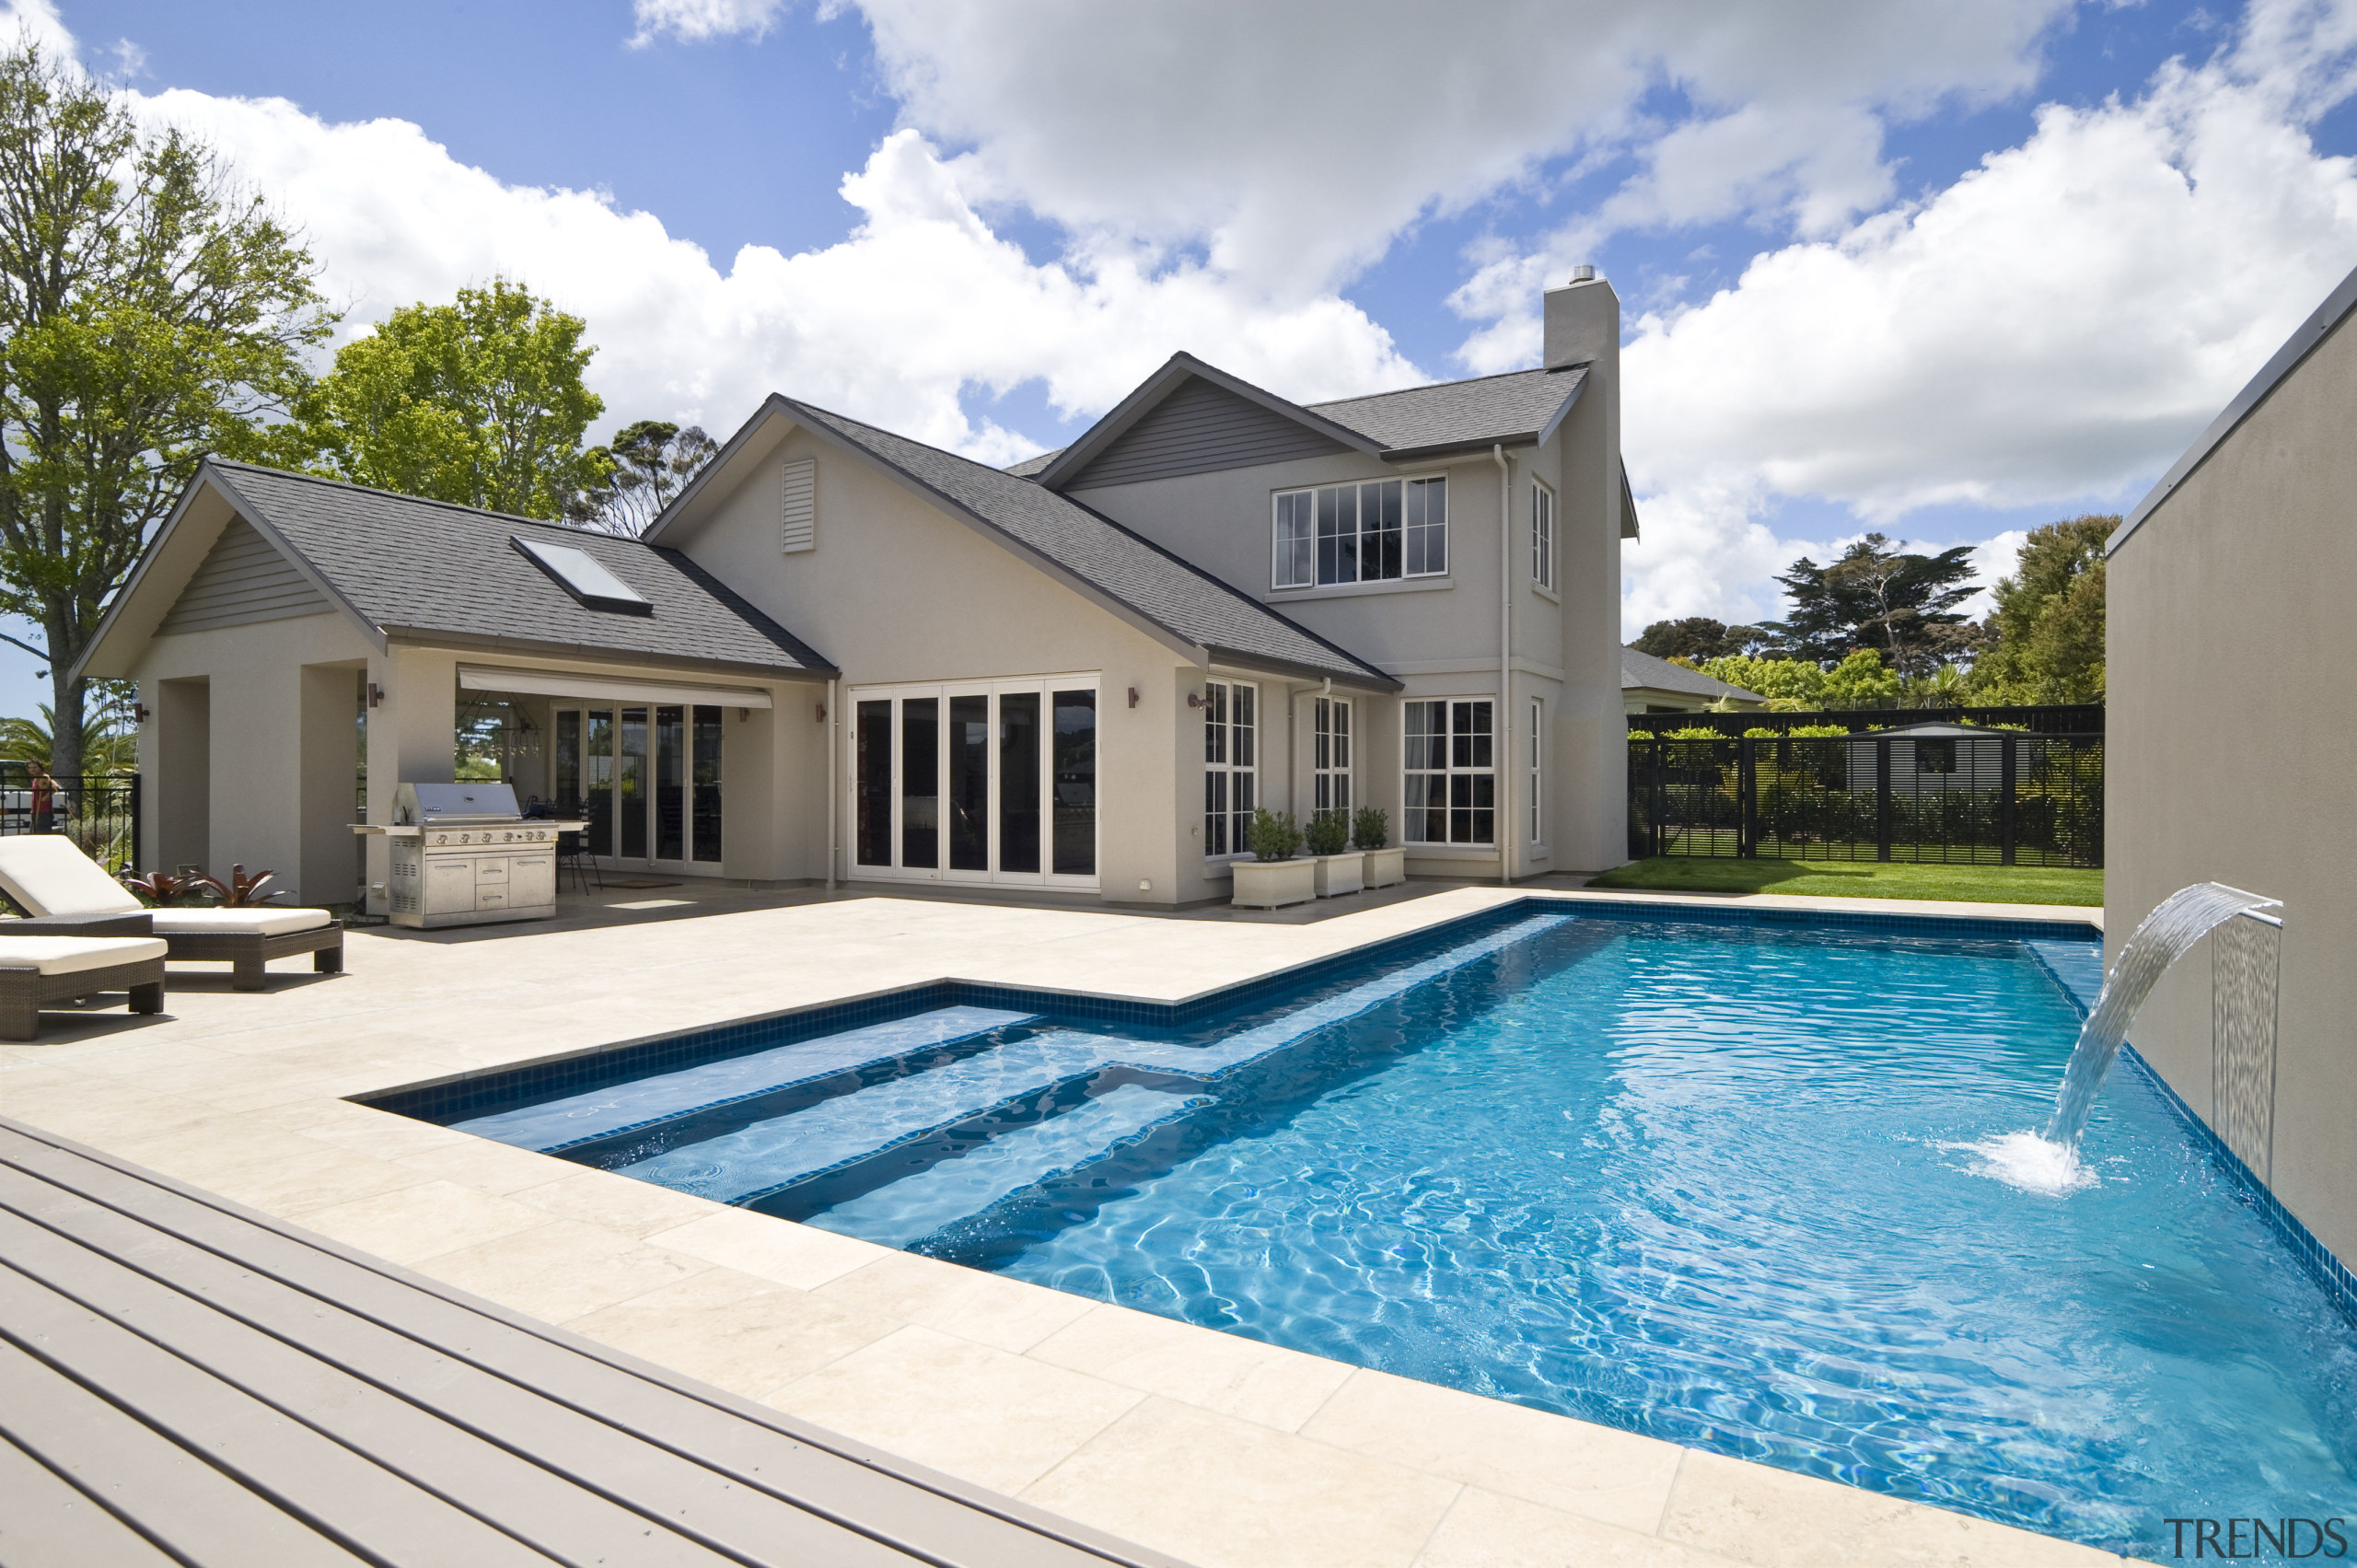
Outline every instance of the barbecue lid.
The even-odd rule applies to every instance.
[[[393,824],[402,826],[460,820],[508,821],[521,819],[513,785],[493,783],[424,784],[402,783],[397,785],[393,807]]]

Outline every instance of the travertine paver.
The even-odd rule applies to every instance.
[[[800,1226],[347,1103],[343,1096],[951,977],[1170,999],[1279,970],[1523,895],[1463,888],[1313,923],[1154,917],[892,898],[719,897],[688,889],[725,913],[667,909],[620,923],[351,936],[345,977],[282,974],[263,996],[229,993],[226,977],[176,971],[163,1017],[51,1015],[39,1042],[0,1047],[0,1111],[112,1152],[744,1395],[1213,1568],[1465,1568],[1594,1562],[1690,1568],[1729,1564],[2073,1564],[2117,1558],[1963,1516],[1268,1346]],[[1846,908],[2049,919],[2083,912],[1875,900]],[[1725,898],[1651,896],[1649,904],[1724,904]]]

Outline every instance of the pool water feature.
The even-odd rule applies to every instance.
[[[791,1046],[728,1086],[775,1072],[780,1086],[574,1141],[566,1156],[1094,1298],[2149,1557],[2165,1550],[2167,1517],[2331,1516],[2357,1495],[2357,1330],[2137,1069],[2111,1075],[2080,1144],[2089,1186],[2046,1194],[1984,1180],[1976,1146],[2039,1120],[2080,1026],[2060,976],[2101,972],[2093,941],[1939,935],[1934,923],[1872,930],[1526,912],[1508,924],[1201,1025],[1162,1030],[1062,1021],[1051,1011],[916,1022],[898,1055],[819,1040],[831,1076],[797,1075]]]

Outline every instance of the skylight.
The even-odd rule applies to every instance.
[[[511,543],[586,607],[594,610],[651,616],[654,609],[649,601],[582,549],[511,536]]]

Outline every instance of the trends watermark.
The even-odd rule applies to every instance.
[[[2350,1556],[2349,1521],[2342,1518],[2185,1517],[2162,1520],[2173,1532],[2173,1554],[2177,1560],[2342,1559]]]

